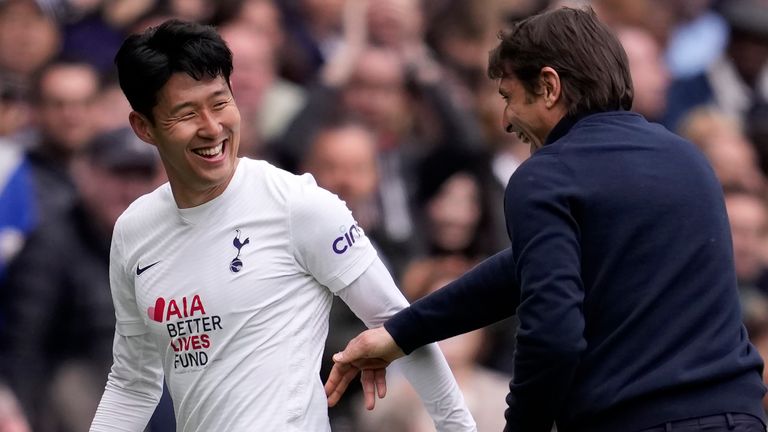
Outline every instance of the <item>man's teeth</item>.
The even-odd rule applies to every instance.
[[[218,145],[214,147],[204,148],[195,149],[194,152],[202,156],[206,156],[208,157],[215,156],[221,153],[221,152],[223,148],[223,142]]]

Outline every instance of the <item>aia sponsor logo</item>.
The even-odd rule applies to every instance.
[[[166,304],[166,299],[162,297],[157,298],[154,306],[148,308],[148,315],[151,320],[161,323],[173,319],[180,319],[190,317],[196,314],[205,315],[206,313],[199,295],[194,295],[191,300],[184,296],[180,301],[172,299]]]
[[[212,333],[223,329],[221,316],[215,315],[208,315],[200,295],[195,295],[190,297],[185,296],[179,299],[158,297],[153,305],[148,308],[147,312],[150,319],[158,323],[163,323],[170,339],[169,346],[174,354],[173,363],[174,369],[194,370],[204,368],[209,362],[209,351],[213,346],[213,340]]]
[[[348,230],[344,225],[340,227],[341,236],[337,237],[332,244],[332,249],[335,254],[343,254],[352,247],[355,243],[362,235],[362,230],[356,225],[351,225]]]

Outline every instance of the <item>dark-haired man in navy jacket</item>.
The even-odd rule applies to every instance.
[[[384,365],[426,343],[472,330],[517,313],[520,322],[506,417],[507,431],[548,432],[555,421],[560,432],[657,431],[765,431],[761,400],[763,396],[762,361],[750,343],[741,321],[729,228],[720,186],[705,158],[691,144],[631,111],[633,90],[625,53],[614,36],[591,11],[563,8],[518,21],[490,54],[489,76],[499,81],[499,91],[506,102],[504,118],[507,128],[532,146],[532,156],[512,175],[504,197],[510,248],[483,262],[460,279],[397,314],[381,327],[358,335],[336,359],[337,364],[325,388],[333,405],[358,369],[362,369],[367,406],[373,408],[375,391],[385,394]]]

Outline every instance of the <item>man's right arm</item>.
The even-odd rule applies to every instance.
[[[409,307],[400,311],[383,325],[403,352],[408,354],[419,347],[487,326],[514,314],[520,299],[520,288],[514,276],[514,265],[511,250],[507,249],[487,259],[459,278],[442,288],[415,302]]]
[[[110,285],[116,317],[115,336],[113,346],[113,365],[107,381],[106,387],[90,429],[91,432],[113,431],[140,432],[144,430],[162,394],[163,371],[160,354],[138,307],[135,294],[135,287],[132,269],[128,269],[122,248],[124,244],[119,220],[113,235],[110,256]]]
[[[89,432],[108,432],[112,431],[139,432],[144,430],[156,407],[162,393],[163,372],[159,355],[149,333],[131,336],[126,336],[116,333],[113,347],[114,361],[105,389]]]

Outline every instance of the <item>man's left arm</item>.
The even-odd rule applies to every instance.
[[[433,343],[415,350],[411,354],[396,360],[403,373],[417,392],[434,422],[438,431],[474,431],[476,427],[457,384],[445,359],[437,345]],[[381,261],[377,259],[360,277],[337,293],[357,316],[370,328],[377,327],[398,311],[408,306],[408,302],[396,286],[391,276]]]
[[[409,304],[400,292],[363,231],[356,224],[351,214],[342,201],[330,193],[317,187],[307,177],[308,183],[292,199],[290,220],[292,243],[295,249],[294,254],[299,264],[320,283],[342,298],[356,315],[369,327],[379,325]],[[405,374],[422,398],[439,431],[475,431],[476,427],[451,372],[437,346],[433,344],[415,351],[408,360],[401,360]]]
[[[512,176],[505,198],[505,211],[514,254],[515,272],[520,283],[521,297],[517,312],[520,323],[514,361],[514,375],[507,400],[509,407],[506,413],[507,431],[548,432],[562,407],[586,344],[583,333],[585,324],[583,313],[584,289],[581,277],[581,266],[579,228],[571,207],[576,193],[571,173],[560,161],[558,156],[541,154],[528,161]]]

